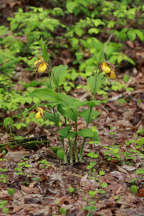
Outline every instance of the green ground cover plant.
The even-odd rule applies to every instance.
[[[1,84],[7,88],[4,93],[1,87],[1,108],[6,111],[9,110],[16,110],[16,116],[6,117],[3,123],[5,128],[11,131],[15,128],[19,129],[28,125],[31,120],[35,121],[34,114],[29,114],[29,111],[33,109],[33,103],[35,103],[38,108],[40,102],[39,99],[31,100],[33,99],[27,95],[35,89],[37,85],[49,87],[51,84],[53,89],[60,91],[62,85],[66,92],[75,87],[72,82],[80,76],[87,80],[88,77],[88,87],[82,86],[84,88],[91,89],[94,94],[98,93],[106,95],[107,90],[108,79],[96,78],[99,85],[103,84],[103,90],[100,86],[94,91],[94,77],[100,63],[106,61],[118,67],[122,62],[127,61],[131,64],[135,65],[134,61],[123,53],[123,41],[127,39],[133,41],[137,38],[142,41],[144,40],[144,34],[143,29],[136,29],[135,23],[130,23],[127,28],[123,28],[130,20],[134,20],[138,11],[139,13],[137,20],[140,26],[143,20],[143,8],[140,4],[137,8],[138,1],[134,1],[129,9],[129,2],[124,1],[120,2],[115,1],[111,2],[105,1],[102,4],[101,1],[91,1],[83,2],[75,0],[77,1],[67,1],[65,5],[66,9],[58,7],[46,10],[39,8],[31,7],[29,11],[25,12],[21,9],[18,10],[13,17],[9,18],[10,26],[9,30],[6,26],[1,26],[0,31],[0,39],[1,51],[0,59],[1,69],[6,76],[6,77],[1,76]],[[16,92],[13,88],[12,83],[10,78],[7,78],[7,73],[10,77],[15,74],[15,69],[17,64],[26,65],[25,70],[32,70],[32,73],[36,73],[34,64],[42,55],[43,61],[47,64],[46,68],[48,73],[51,73],[50,79],[48,78],[37,83],[37,81],[33,81],[28,84],[22,83],[26,89],[24,93]],[[70,43],[70,50],[74,53],[75,57],[72,67],[61,65],[54,67],[51,64],[52,59],[57,57],[58,51],[62,48],[68,49],[68,43]],[[76,15],[84,14],[83,18],[68,26],[64,25],[61,18],[72,14]],[[112,80],[111,85],[111,89],[115,91],[122,89],[124,86],[120,83]],[[58,45],[58,41],[63,39],[61,35],[54,36],[58,28],[64,31],[64,38],[63,43]],[[105,43],[99,39],[104,32],[108,35],[109,41]],[[30,108],[20,111],[19,109],[19,105],[23,105],[25,104],[29,104]],[[47,115],[48,122],[40,120],[42,125],[47,124],[51,121],[52,117]],[[112,21],[108,19],[109,15],[113,17]],[[59,117],[55,116],[57,120],[56,125],[59,121]],[[73,68],[78,66],[78,72]],[[55,46],[56,48],[54,52],[51,51]],[[10,84],[8,88],[6,87],[7,83]],[[84,53],[88,53],[86,58]],[[19,121],[22,117],[24,121]],[[85,115],[86,111],[80,116]],[[87,120],[86,124],[90,123]],[[3,95],[5,99],[3,101]]]
[[[131,53],[139,43],[142,47],[144,40],[144,6],[140,0],[105,1],[95,0],[75,0],[59,1],[55,0],[47,7],[39,7],[40,2],[35,3],[38,7],[19,8],[8,20],[7,28],[3,23],[0,27],[0,120],[1,134],[6,133],[5,143],[0,142],[0,157],[16,149],[27,149],[32,155],[43,147],[45,153],[50,150],[49,154],[44,157],[41,151],[37,162],[30,157],[15,163],[13,170],[15,176],[22,179],[22,184],[27,187],[32,180],[41,187],[45,180],[49,181],[50,177],[42,173],[55,169],[52,162],[48,160],[50,154],[54,152],[52,160],[55,158],[57,168],[65,166],[73,169],[80,164],[79,171],[84,163],[86,175],[78,188],[69,183],[64,193],[73,199],[80,191],[79,187],[84,185],[88,186],[96,183],[96,189],[89,188],[83,200],[85,204],[83,211],[92,216],[98,211],[97,204],[98,199],[106,199],[111,192],[107,190],[111,186],[106,177],[109,173],[117,178],[121,174],[112,172],[121,166],[128,172],[127,168],[132,170],[134,177],[126,182],[129,192],[135,196],[143,196],[142,184],[144,171],[142,163],[140,164],[144,157],[144,127],[139,127],[143,122],[142,110],[143,94],[137,92],[135,83],[129,84],[134,77],[143,70],[143,62],[137,67],[135,59]],[[3,166],[4,159],[0,159],[0,183],[8,186],[8,200],[0,200],[0,210],[6,214],[12,211],[6,206],[12,201],[18,189],[9,182],[9,161]],[[119,121],[126,108],[131,109],[132,104],[136,105],[135,111],[131,118],[129,113],[125,113],[128,124],[125,138],[120,130],[124,128],[123,123]],[[55,141],[51,137],[47,139],[34,139],[30,136],[43,133],[48,135],[54,130]],[[61,206],[58,199],[57,206],[60,215],[67,215],[68,211],[67,203]],[[114,199],[117,203],[116,207],[123,203],[122,194],[114,194]],[[40,173],[29,173],[33,167],[38,168]],[[135,168],[136,161],[141,161]],[[56,180],[54,175],[54,183],[57,187]],[[133,69],[138,69],[135,75]],[[129,45],[131,50],[126,52]],[[24,138],[23,134],[31,138]],[[106,120],[104,124],[102,117]],[[104,163],[109,164],[104,167]],[[120,131],[121,137],[117,132]],[[140,90],[142,89],[140,82]],[[118,95],[118,99],[114,99]]]

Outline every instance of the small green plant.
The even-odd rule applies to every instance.
[[[101,176],[105,175],[105,171],[104,170],[100,170],[99,172],[99,176]]]
[[[0,174],[0,181],[4,183],[8,182],[7,181],[7,178],[8,176],[4,174]]]
[[[144,174],[144,168],[139,168],[141,169],[136,170],[136,174],[140,175]]]
[[[37,162],[40,164],[42,164],[41,168],[45,168],[49,166],[50,166],[50,162],[48,162],[48,161],[44,159]]]
[[[87,216],[93,216],[94,212],[95,213],[97,209],[95,202],[96,204],[96,201],[90,201],[86,207],[84,207],[84,210],[87,210],[88,212]]]
[[[138,187],[135,185],[131,185],[130,189],[133,194],[137,194],[138,190]]]
[[[109,185],[105,182],[103,182],[102,184],[101,182],[101,187],[104,188],[105,188]]]
[[[67,208],[61,207],[59,210],[60,214],[65,215],[66,215],[67,210],[65,209]]]
[[[118,146],[111,146],[109,147],[104,147],[108,150],[105,151],[105,155],[108,160],[115,160],[116,159],[117,160],[121,160],[122,159],[119,153],[120,151],[120,147]]]
[[[90,190],[88,193],[90,197],[94,197],[97,193],[97,191]]]
[[[13,196],[15,192],[14,188],[9,188],[8,190],[8,194],[11,196]]]
[[[1,201],[0,202],[0,209],[6,214],[10,213],[9,212],[8,208],[4,207],[7,205],[7,201],[5,200]]]
[[[68,189],[69,193],[71,193],[71,194],[76,190],[74,188],[70,186]]]
[[[15,171],[17,175],[25,175],[24,171],[23,173],[23,168],[28,168],[32,166],[27,162],[29,161],[24,161],[22,162],[18,162],[16,167],[15,170]]]
[[[95,172],[96,170],[95,165],[96,167],[96,161],[92,161],[87,165],[86,169],[87,168],[89,175],[91,172]]]

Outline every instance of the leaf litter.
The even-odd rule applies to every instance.
[[[31,150],[27,152],[24,148],[11,151],[9,149],[6,156],[1,155],[0,168],[0,177],[1,181],[0,188],[0,200],[7,200],[6,206],[9,210],[9,215],[14,216],[41,216],[60,215],[60,208],[66,209],[68,216],[72,215],[81,216],[88,215],[88,211],[86,207],[94,205],[96,207],[94,215],[99,216],[103,215],[112,216],[140,216],[144,215],[144,175],[137,174],[136,170],[144,168],[144,161],[140,154],[132,158],[126,158],[126,153],[130,150],[137,151],[137,147],[135,141],[131,141],[126,147],[125,142],[133,138],[135,133],[143,127],[144,123],[143,110],[144,112],[143,99],[143,86],[144,82],[143,67],[143,52],[141,46],[135,49],[135,44],[127,42],[129,46],[128,53],[132,55],[140,69],[137,73],[132,75],[133,78],[128,87],[132,86],[135,90],[131,92],[110,92],[108,103],[100,106],[99,110],[102,115],[92,124],[96,125],[99,131],[101,141],[100,145],[95,146],[87,144],[85,151],[84,164],[75,164],[73,167],[69,165],[60,164],[56,157],[56,154],[47,147],[39,148],[35,151]],[[92,150],[100,156],[96,160],[95,171],[87,170],[87,164],[92,161],[85,155]],[[59,144],[53,128],[51,132],[43,129],[43,133],[51,140],[51,145]],[[60,61],[66,64],[72,61],[72,54],[63,51],[63,60],[60,56],[56,61]],[[80,90],[75,90],[71,94],[83,99],[89,96]],[[120,158],[115,155],[109,148],[116,145],[121,146],[118,150]],[[32,132],[34,136],[41,130],[34,125],[33,129],[27,133]],[[136,185],[138,189],[137,193],[133,194],[130,190],[131,185]],[[7,142],[8,135],[1,133],[3,143]],[[8,192],[8,188],[14,188],[14,193],[12,197]],[[118,103],[120,98],[126,99],[127,103],[123,104]],[[12,9],[17,2],[13,2],[8,4]],[[143,153],[143,146],[139,144],[139,151]],[[69,186],[74,188],[73,193],[69,192]],[[99,174],[102,169],[104,172],[102,176]],[[25,76],[25,78],[28,82],[29,77]],[[107,159],[109,154],[112,160]],[[69,59],[64,59],[67,54]],[[108,155],[106,155],[106,148],[107,146]],[[7,215],[0,212],[1,216]],[[137,102],[140,97],[141,103]],[[79,124],[83,125],[82,120]],[[123,161],[128,164],[122,164]],[[121,80],[120,74],[118,79]],[[78,81],[83,83],[83,80]]]

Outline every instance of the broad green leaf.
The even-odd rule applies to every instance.
[[[64,128],[63,128],[59,130],[58,129],[58,133],[61,137],[65,137],[63,138],[67,137],[68,134],[72,127],[73,126],[68,126]]]
[[[75,108],[79,108],[77,107],[81,106],[82,102],[68,95],[60,93],[56,93],[56,92],[49,88],[40,88],[42,89],[37,89],[33,91],[30,95],[30,96],[39,98],[42,102],[44,100],[49,102],[49,103],[57,105],[60,104],[64,106],[64,107]]]
[[[80,114],[81,117],[86,121],[87,125],[88,125],[91,119],[90,114],[90,110],[88,109],[84,109],[86,110],[83,110]]]
[[[80,107],[83,103],[83,102],[75,98],[68,95],[61,93],[63,94],[59,93],[58,96],[59,94],[59,99],[61,100],[61,104],[63,104],[63,106],[71,108],[72,106],[72,108],[76,108]]]
[[[130,58],[123,53],[117,53],[117,61],[119,64],[123,61],[127,61],[131,63],[133,65],[135,65],[135,62]]]
[[[137,35],[141,41],[144,41],[144,32],[140,31],[142,30],[136,29],[135,31]]]
[[[40,88],[42,89],[37,89],[33,91],[30,95],[30,96],[39,98],[41,101],[45,100],[49,102],[49,103],[60,104],[60,100],[58,94],[52,90],[48,88]]]
[[[77,107],[75,108],[74,106],[73,109],[71,105],[71,107],[63,106],[59,105],[58,108],[58,110],[61,114],[62,115],[65,117],[70,119],[74,121],[77,121],[78,115],[78,111]]]
[[[57,154],[56,152],[57,157],[59,160],[63,160],[65,156],[65,153],[63,149],[61,149],[57,150]]]
[[[88,31],[89,34],[97,34],[101,31],[97,28],[90,28]]]
[[[52,72],[53,81],[57,89],[60,85],[62,85],[65,79],[68,67],[65,65],[61,65],[53,67]]]
[[[90,77],[89,79],[88,77],[88,85],[91,91],[94,95],[99,91],[104,84],[104,78],[103,74],[100,74],[99,73],[95,74],[95,75]]]
[[[6,117],[4,120],[3,124],[5,128],[10,127],[11,127],[13,123],[13,119],[10,117]]]
[[[96,79],[95,76],[90,76],[92,77],[88,78],[88,85],[91,91],[94,95],[97,93],[96,83]]]
[[[69,108],[71,109],[67,109],[66,112],[67,117],[74,121],[77,121],[78,115],[78,110],[73,108]]]
[[[131,41],[134,41],[136,38],[136,33],[134,29],[130,29],[127,33],[128,37]]]
[[[99,117],[99,112],[96,110],[92,110],[91,114],[89,109],[84,109],[86,110],[83,110],[80,114],[81,117],[85,119],[83,120],[85,120],[87,124],[92,120],[96,119],[97,117],[98,115]]]
[[[74,2],[71,1],[67,1],[66,6],[67,10],[69,13],[73,13],[74,9],[78,6],[77,2],[72,1]]]
[[[108,21],[107,26],[108,28],[112,28],[116,25],[116,21],[110,20],[112,21]]]
[[[70,43],[71,43],[73,49],[78,49],[79,45],[79,40],[78,39],[73,37],[73,38],[70,39]]]
[[[101,102],[103,101],[97,100],[92,100],[90,101],[83,101],[83,104],[81,105],[86,105],[90,107],[98,106],[103,103]]]
[[[105,25],[103,21],[100,19],[93,19],[93,22],[96,27],[100,25]]]
[[[47,118],[45,119],[47,119],[54,122],[58,123],[59,121],[59,113],[57,112],[58,113],[53,113],[45,112],[44,116]]]
[[[92,130],[89,128],[85,128],[83,129],[78,131],[78,135],[86,138],[93,138],[94,134]]]

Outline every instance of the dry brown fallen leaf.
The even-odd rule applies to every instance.
[[[5,158],[9,161],[12,161],[17,162],[24,158],[25,157],[30,155],[31,154],[27,151],[23,150],[19,151],[10,151],[6,154],[4,158]]]
[[[30,193],[35,194],[39,194],[40,192],[39,188],[34,187],[36,188],[27,187],[23,185],[21,185],[21,190],[25,193],[32,194]]]

